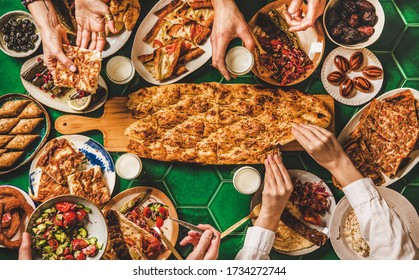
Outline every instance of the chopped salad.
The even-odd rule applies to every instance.
[[[44,260],[84,260],[90,257],[94,257],[104,245],[95,237],[90,236],[85,226],[88,221],[88,214],[91,213],[91,209],[81,204],[76,204],[68,202],[58,202],[53,206],[44,210],[39,218],[37,218],[31,227],[32,235],[32,248],[35,255]]]

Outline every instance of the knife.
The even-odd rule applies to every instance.
[[[159,228],[155,227],[154,230],[158,233],[160,237],[169,249],[174,255],[178,260],[183,260],[182,256],[180,255],[174,247],[173,245],[167,238],[164,234]]]
[[[170,219],[176,222],[186,228],[192,230],[201,234],[202,234],[204,233],[205,232],[196,226],[190,223],[180,220],[177,219],[169,216]]]

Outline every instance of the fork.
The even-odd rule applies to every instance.
[[[234,224],[221,234],[221,239],[232,233],[233,231],[239,227],[249,219],[258,217],[261,208],[261,204],[258,204],[248,215],[240,220]]]
[[[148,227],[153,228],[158,234],[163,241],[169,249],[178,260],[183,260],[182,256],[180,255],[173,245],[159,228],[155,226],[155,222],[151,219],[144,217]],[[142,213],[145,207],[141,206],[139,208]]]

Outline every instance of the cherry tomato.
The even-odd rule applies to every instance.
[[[90,245],[82,250],[83,253],[90,257],[92,257],[97,254],[97,249],[96,245],[92,245],[94,244]]]
[[[43,234],[42,238],[43,236],[43,239],[49,239],[50,235],[51,237],[51,232],[52,231],[48,230]]]
[[[157,40],[154,40],[153,43],[153,47],[155,48],[159,48],[164,46],[164,45],[161,41]]]
[[[167,208],[166,208],[162,206],[158,208],[158,211],[163,219],[166,219],[168,215],[168,213]]]
[[[74,260],[74,259],[73,255],[69,254],[68,254],[64,256],[64,259],[67,260]]]
[[[168,55],[170,55],[176,50],[177,44],[178,43],[176,43],[166,46],[166,50]]]
[[[69,255],[70,253],[70,248],[69,247],[65,247],[63,253],[63,255]]]
[[[76,259],[79,260],[85,260],[86,259],[86,255],[82,252],[81,252],[77,255]]]
[[[152,214],[151,209],[149,207],[145,207],[143,211],[143,215],[147,218],[150,218]]]
[[[163,226],[164,222],[163,218],[159,216],[156,217],[156,221],[155,225],[159,228]]]
[[[63,213],[67,212],[73,204],[68,202],[60,202],[55,205],[55,206],[57,209],[59,211]]]
[[[54,251],[55,250],[58,248],[59,244],[59,242],[55,239],[50,239],[49,241],[48,239],[48,243]]]
[[[72,242],[73,250],[80,250],[85,248],[90,245],[83,239],[74,239]]]
[[[77,221],[80,221],[84,219],[87,214],[87,213],[84,209],[80,209],[76,211]]]
[[[55,225],[60,227],[63,226],[63,218],[62,214],[58,214],[56,215],[55,215],[54,219],[54,223]]]
[[[64,221],[65,221],[69,222],[75,220],[76,218],[76,213],[71,211],[64,213],[63,216]]]

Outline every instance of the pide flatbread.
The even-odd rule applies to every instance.
[[[154,75],[157,80],[164,80],[170,78],[175,70],[176,65],[180,55],[181,46],[181,42],[174,42],[170,44],[156,50],[154,60]]]
[[[168,31],[167,34],[172,37],[177,38],[183,38],[195,44],[203,44],[209,36],[211,29],[207,27],[201,25],[195,22],[190,22],[184,25],[178,24],[173,25]]]
[[[110,231],[110,245],[107,249],[107,255],[127,259],[139,260],[152,259],[156,259],[165,249],[165,248],[158,239],[147,231],[128,219],[118,211],[112,210],[105,210],[105,217],[107,222],[112,228]],[[162,246],[157,246],[156,244],[160,244]]]
[[[81,196],[86,198],[98,205],[102,205],[107,202],[110,198],[110,194],[101,170],[99,166],[94,166],[93,168],[75,173],[67,177],[67,182],[71,193],[75,195]]]
[[[125,134],[130,138],[129,149],[141,156],[163,161],[174,161],[191,162],[207,164],[241,164],[262,163],[268,154],[278,152],[280,146],[294,140],[291,130],[293,125],[300,123],[317,125],[326,128],[330,123],[332,116],[324,102],[314,97],[295,90],[286,91],[252,85],[224,85],[216,83],[204,83],[202,84],[176,84],[157,87],[144,88],[130,95],[128,106],[131,110],[134,117],[140,119],[126,129]]]
[[[133,30],[138,19],[140,14],[140,5],[139,0],[110,0],[110,11],[113,17],[116,22],[124,22],[125,28],[129,31]]]
[[[287,226],[280,220],[277,231],[275,233],[275,237],[274,241],[273,248],[280,251],[289,252],[300,250],[312,247],[314,244],[302,236],[298,234]]]
[[[54,83],[56,86],[73,88],[95,94],[97,90],[101,66],[101,52],[94,50],[89,50],[63,44],[63,49],[66,55],[75,65],[77,69],[76,73],[71,72],[70,69],[58,61],[56,67],[53,72],[54,79]]]
[[[68,176],[76,172],[84,159],[84,155],[77,149],[68,140],[61,138],[63,139],[52,139],[45,147],[45,149],[38,161],[36,166],[39,167],[54,180],[57,184],[65,184],[67,181],[67,176]]]
[[[70,193],[69,189],[66,184],[60,184],[56,183],[54,179],[44,172],[42,172],[41,175],[36,195],[31,195],[31,197],[34,201],[39,202],[43,202],[50,199],[51,198],[61,195],[69,194]]]

